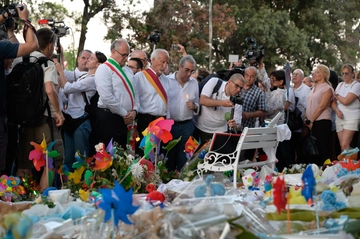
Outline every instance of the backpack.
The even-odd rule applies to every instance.
[[[42,66],[43,65],[47,66],[47,62],[52,60],[45,57],[37,58],[36,62],[30,62],[30,55],[22,57],[23,61],[15,65],[11,73],[6,77],[7,93],[7,114],[9,121],[22,126],[35,126],[39,124],[43,116],[46,109],[47,109],[50,116],[50,109],[48,103],[49,100],[46,94],[46,99],[44,99],[44,72]]]
[[[223,80],[219,78],[219,75],[215,74],[210,74],[203,80],[199,83],[199,96],[200,98],[201,94],[203,88],[208,81],[212,78],[218,78],[217,84],[215,86],[212,92],[212,94],[216,93],[216,96],[218,96],[218,92],[223,82]],[[198,115],[201,115],[201,109],[202,105],[200,104],[199,112]],[[216,111],[216,107],[214,107],[215,112]]]

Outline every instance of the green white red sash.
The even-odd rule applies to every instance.
[[[142,71],[145,76],[150,83],[155,89],[164,102],[166,107],[167,107],[167,99],[168,101],[167,95],[160,81],[159,80],[158,76],[150,69],[146,69]]]
[[[127,76],[120,65],[115,61],[113,59],[109,58],[104,64],[108,66],[122,81],[124,86],[128,93],[130,97],[132,106],[132,110],[134,107],[134,100],[135,96],[134,89],[131,82],[128,78]]]

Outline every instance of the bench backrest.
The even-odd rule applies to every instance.
[[[238,145],[237,150],[253,149],[260,148],[275,147],[277,144],[277,129],[272,127],[271,128],[267,127],[263,128],[249,128],[247,133],[241,146],[240,144],[240,140]]]

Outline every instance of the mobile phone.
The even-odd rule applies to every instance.
[[[180,49],[177,44],[172,44],[172,49],[177,51],[180,50]]]

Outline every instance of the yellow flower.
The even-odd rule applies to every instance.
[[[82,201],[86,202],[88,199],[90,195],[89,189],[88,191],[86,191],[82,189],[79,190],[79,195]]]

